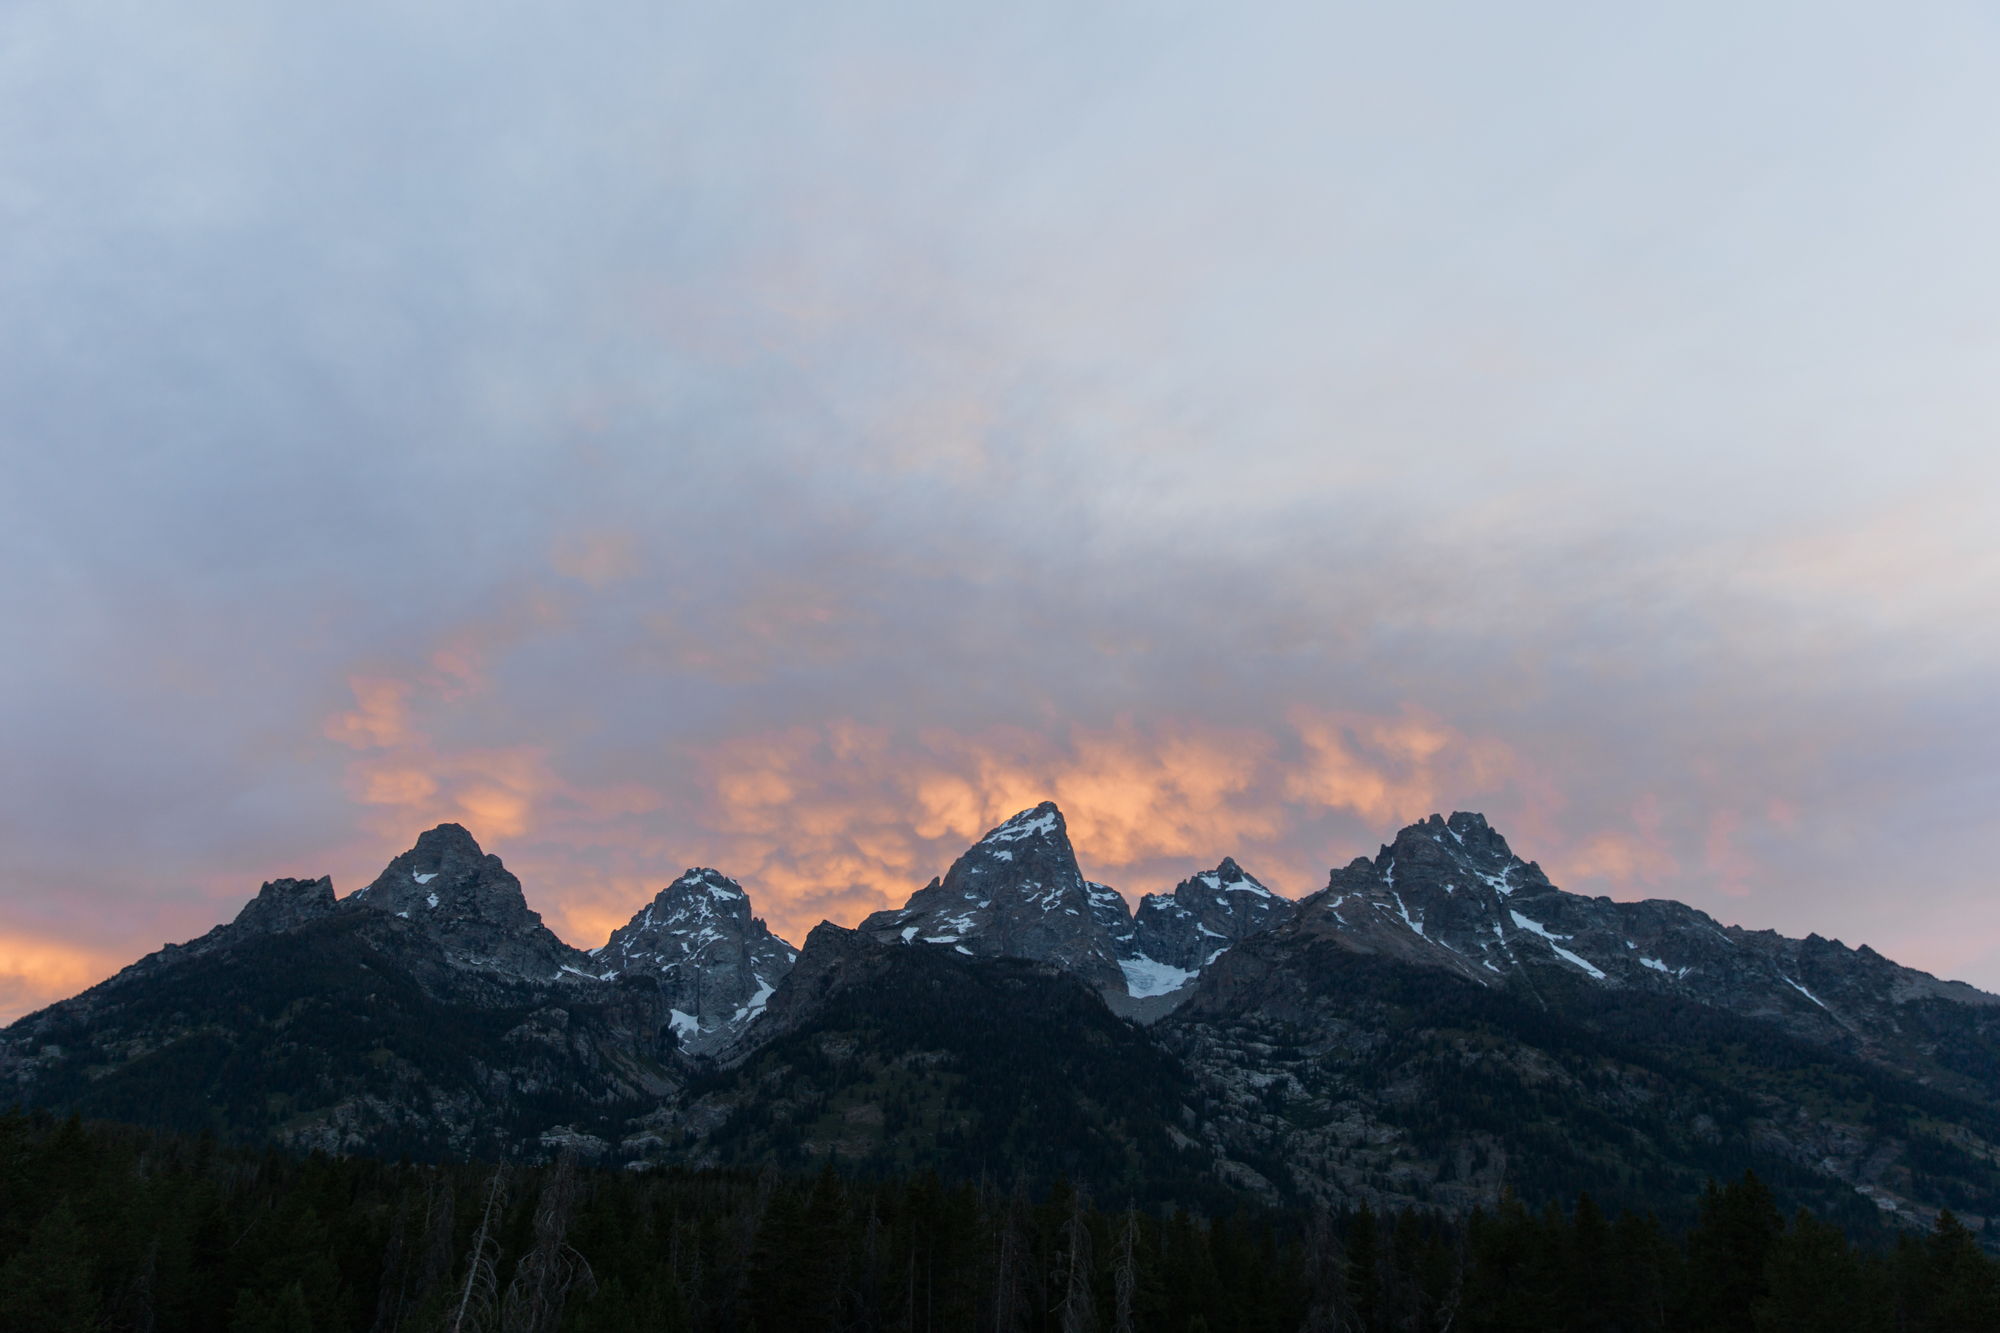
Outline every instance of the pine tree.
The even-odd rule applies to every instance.
[[[94,1325],[99,1302],[91,1277],[88,1240],[75,1208],[67,1197],[61,1197],[35,1227],[28,1247],[0,1267],[0,1327],[12,1333],[67,1333]]]
[[[1920,1241],[1906,1237],[1900,1241],[1896,1258],[1897,1300],[1906,1333],[1963,1333],[1968,1330],[2000,1330],[2000,1266],[1981,1252],[1971,1232],[1948,1209],[1941,1212],[1931,1233]]]
[[[1378,1333],[1383,1327],[1376,1220],[1365,1200],[1348,1224],[1346,1286],[1356,1329],[1363,1333]]]
[[[1759,1333],[1887,1333],[1893,1322],[1893,1312],[1883,1298],[1884,1293],[1838,1226],[1822,1221],[1800,1208],[1789,1232],[1772,1244],[1766,1271],[1768,1291],[1753,1312]]]
[[[1690,1324],[1696,1333],[1754,1333],[1754,1309],[1767,1294],[1766,1265],[1785,1224],[1769,1188],[1747,1169],[1741,1179],[1721,1188],[1711,1178],[1700,1205],[1699,1223],[1687,1237]]]

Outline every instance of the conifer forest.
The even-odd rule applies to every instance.
[[[398,1163],[221,1146],[215,1140],[17,1110],[0,1117],[0,1328],[15,1332],[223,1330],[233,1333],[549,1333],[906,1331],[988,1333],[1430,1333],[1713,1330],[1717,1333],[1960,1333],[2000,1328],[2000,1267],[1947,1211],[1928,1235],[1906,1234],[1871,1252],[1805,1210],[1787,1219],[1755,1174],[1709,1185],[1692,1228],[1672,1236],[1651,1216],[1605,1216],[1587,1195],[1534,1208],[1515,1198],[1465,1216],[1240,1210],[1217,1218],[1121,1205],[1064,1179],[1038,1194],[1002,1181],[945,1181],[934,1173],[861,1181],[834,1172],[592,1171],[567,1158],[539,1166]]]

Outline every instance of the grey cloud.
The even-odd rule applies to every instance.
[[[1975,15],[1938,11],[1887,32],[1862,10],[1798,17],[1690,9],[1666,19],[1492,16],[1473,9],[1281,11],[1236,23],[1153,7],[1019,10],[379,7],[329,14],[22,5],[0,35],[0,605],[12,645],[0,663],[0,928],[88,941],[197,930],[268,873],[371,873],[343,748],[321,734],[355,675],[424,680],[441,648],[470,653],[484,686],[419,689],[419,724],[442,750],[538,747],[577,789],[649,783],[666,804],[634,819],[648,875],[713,833],[696,752],[735,737],[846,718],[895,731],[1108,728],[1120,717],[1261,729],[1284,756],[1292,705],[1392,715],[1408,704],[1509,747],[1561,798],[1533,815],[1562,856],[1653,800],[1676,872],[1616,889],[1673,894],[1750,923],[1905,942],[1905,955],[2000,985],[2000,918],[1979,905],[1981,820],[1994,792],[1991,585],[1994,258],[1991,105]],[[1385,833],[1340,811],[1296,821],[1279,851],[1305,865]],[[1738,817],[1750,897],[1721,898],[1705,851],[1718,811]],[[630,562],[601,580],[565,576],[554,553],[597,537],[622,541]],[[1895,586],[1855,595],[1868,569],[1891,566]]]

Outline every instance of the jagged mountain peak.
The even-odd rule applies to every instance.
[[[634,917],[635,922],[649,913],[666,912],[687,912],[706,915],[724,914],[749,916],[750,897],[737,881],[712,868],[693,867],[661,889],[649,905]]]
[[[590,955],[613,975],[642,975],[656,978],[671,1007],[672,1023],[684,1049],[707,1054],[732,1040],[761,1015],[764,1004],[797,959],[797,949],[775,936],[754,912],[750,897],[738,882],[712,868],[694,867],[675,879]]]
[[[274,933],[293,929],[331,913],[336,909],[336,898],[330,876],[314,880],[283,878],[265,882],[256,897],[245,905],[231,924],[240,928]]]
[[[1520,862],[1504,838],[1480,813],[1454,812],[1448,818],[1435,813],[1400,830],[1392,842],[1382,846],[1373,864],[1384,871],[1399,862],[1406,864],[1440,864],[1452,862],[1489,871],[1517,862],[1525,869],[1532,863]]]
[[[258,935],[280,934],[302,928],[339,910],[330,876],[317,879],[282,878],[265,882],[230,922],[215,926],[201,937],[179,944],[169,942],[83,994],[156,974],[160,969],[211,953]]]
[[[461,825],[446,822],[422,833],[411,848],[394,858],[375,880],[352,896],[382,910],[455,916],[467,915],[502,919],[529,912],[518,877],[507,871],[498,856],[485,853],[471,833]]]
[[[506,869],[499,856],[485,853],[467,828],[446,822],[422,833],[413,847],[394,858],[377,878],[348,900],[413,922],[444,945],[447,957],[456,966],[540,979],[588,975],[589,957],[560,941],[527,904],[519,879]]]
[[[922,942],[976,957],[1008,956],[1053,962],[1102,987],[1124,987],[1114,937],[1120,930],[1119,915],[1128,911],[1116,892],[1084,881],[1061,811],[1052,801],[1045,801],[1002,822],[956,859],[945,875],[913,894],[903,908],[874,913],[857,928],[882,942]]]
[[[1044,801],[1030,809],[1020,812],[985,834],[978,845],[1003,844],[1031,838],[1060,839],[1064,845],[1068,843],[1066,824],[1060,810],[1053,801]]]
[[[1134,998],[1174,993],[1189,985],[1209,962],[1241,939],[1271,928],[1291,918],[1295,904],[1267,888],[1227,856],[1215,868],[1186,878],[1169,894],[1146,894],[1134,919],[1132,947],[1120,960]]]
[[[1246,892],[1268,897],[1275,896],[1269,889],[1244,870],[1231,857],[1225,857],[1215,869],[1192,877],[1183,883],[1190,884],[1198,881],[1217,892]]]

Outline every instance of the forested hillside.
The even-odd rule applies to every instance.
[[[1836,1227],[1803,1213],[1787,1221],[1754,1175],[1707,1189],[1695,1227],[1676,1237],[1645,1216],[1604,1217],[1587,1196],[1534,1216],[1511,1200],[1455,1223],[1441,1215],[1253,1212],[1206,1220],[1183,1211],[1104,1210],[1064,1178],[1040,1194],[990,1181],[947,1186],[934,1173],[858,1182],[828,1170],[804,1176],[724,1171],[581,1172],[568,1160],[544,1167],[432,1166],[221,1148],[213,1141],[16,1111],[0,1117],[0,1326],[10,1330],[229,1330],[233,1333],[666,1330],[713,1333],[831,1330],[1190,1333],[1697,1330],[1959,1333],[2000,1328],[2000,1268],[1947,1213],[1928,1237],[1903,1236],[1881,1253],[1858,1252]]]

